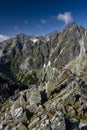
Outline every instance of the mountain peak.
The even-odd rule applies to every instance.
[[[23,33],[20,33],[15,36],[17,37],[22,37],[29,36]]]
[[[73,28],[71,29],[76,28],[77,30],[78,26],[75,22],[70,23],[67,27],[69,29],[70,29]]]
[[[68,25],[70,26],[79,26],[75,23],[77,22],[73,22]]]

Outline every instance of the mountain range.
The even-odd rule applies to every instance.
[[[87,29],[82,26],[78,26],[77,24],[73,22],[66,27],[61,32],[55,31],[43,36],[30,36],[23,34],[19,34],[12,38],[7,40],[0,43],[0,111],[1,109],[0,116],[0,130],[61,130],[86,130],[87,128],[87,69]]]

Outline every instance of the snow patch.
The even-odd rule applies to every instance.
[[[83,57],[84,58],[86,58],[86,53],[84,52],[86,52],[84,44],[84,39],[82,35],[82,39],[79,41],[80,49],[80,53],[78,57],[77,58],[78,63],[77,64],[77,71],[79,71],[79,70],[82,65],[81,65]]]
[[[39,40],[36,38],[31,38],[30,40],[35,43],[36,42]]]
[[[62,52],[64,51],[65,47],[60,51],[60,52],[58,56],[54,61],[54,64],[56,62]]]
[[[46,64],[44,64],[44,68],[46,68]]]
[[[1,49],[0,51],[0,58],[3,57],[4,54],[3,53]]]
[[[65,47],[60,51],[60,54],[59,55],[64,51]]]
[[[86,33],[87,33],[85,29],[85,35],[86,37]]]
[[[28,70],[28,67],[29,63],[28,62],[29,58],[26,58],[24,62],[20,65],[20,69],[23,70]]]
[[[54,60],[54,63],[57,61],[58,57]]]
[[[85,49],[84,44],[83,35],[82,38],[79,42],[80,46],[80,51],[79,58],[83,57],[85,54]]]
[[[47,67],[50,66],[51,66],[51,61],[49,61]]]
[[[50,42],[50,39],[48,35],[46,38],[47,43],[49,40]]]
[[[50,57],[51,57],[54,51],[54,49],[51,49],[51,52]]]

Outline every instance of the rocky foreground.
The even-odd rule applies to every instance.
[[[28,36],[23,34],[19,34],[15,37],[0,43],[0,130],[87,130],[87,31],[84,27],[76,25],[77,24],[73,23],[68,26],[61,32],[56,31],[49,34],[45,36],[38,36],[40,37],[32,36]]]
[[[1,119],[0,120],[0,129],[3,130],[86,130],[87,128],[87,89],[86,82],[84,81],[79,77],[78,77],[74,74],[72,74],[70,70],[62,70],[61,75],[60,73],[56,79],[53,77],[50,78],[50,82],[48,81],[45,85],[39,86],[34,85],[29,89],[24,90],[20,91],[16,90],[15,95],[10,97],[6,102],[4,102],[0,108],[1,109],[0,114]],[[56,70],[55,69],[54,76],[56,72]],[[48,68],[52,69],[51,67]]]

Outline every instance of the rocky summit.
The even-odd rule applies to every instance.
[[[0,43],[0,130],[87,130],[87,31],[84,27],[80,26],[73,22],[60,32],[56,31],[52,32],[47,35],[43,36],[30,36],[23,34],[19,34],[12,38]]]

